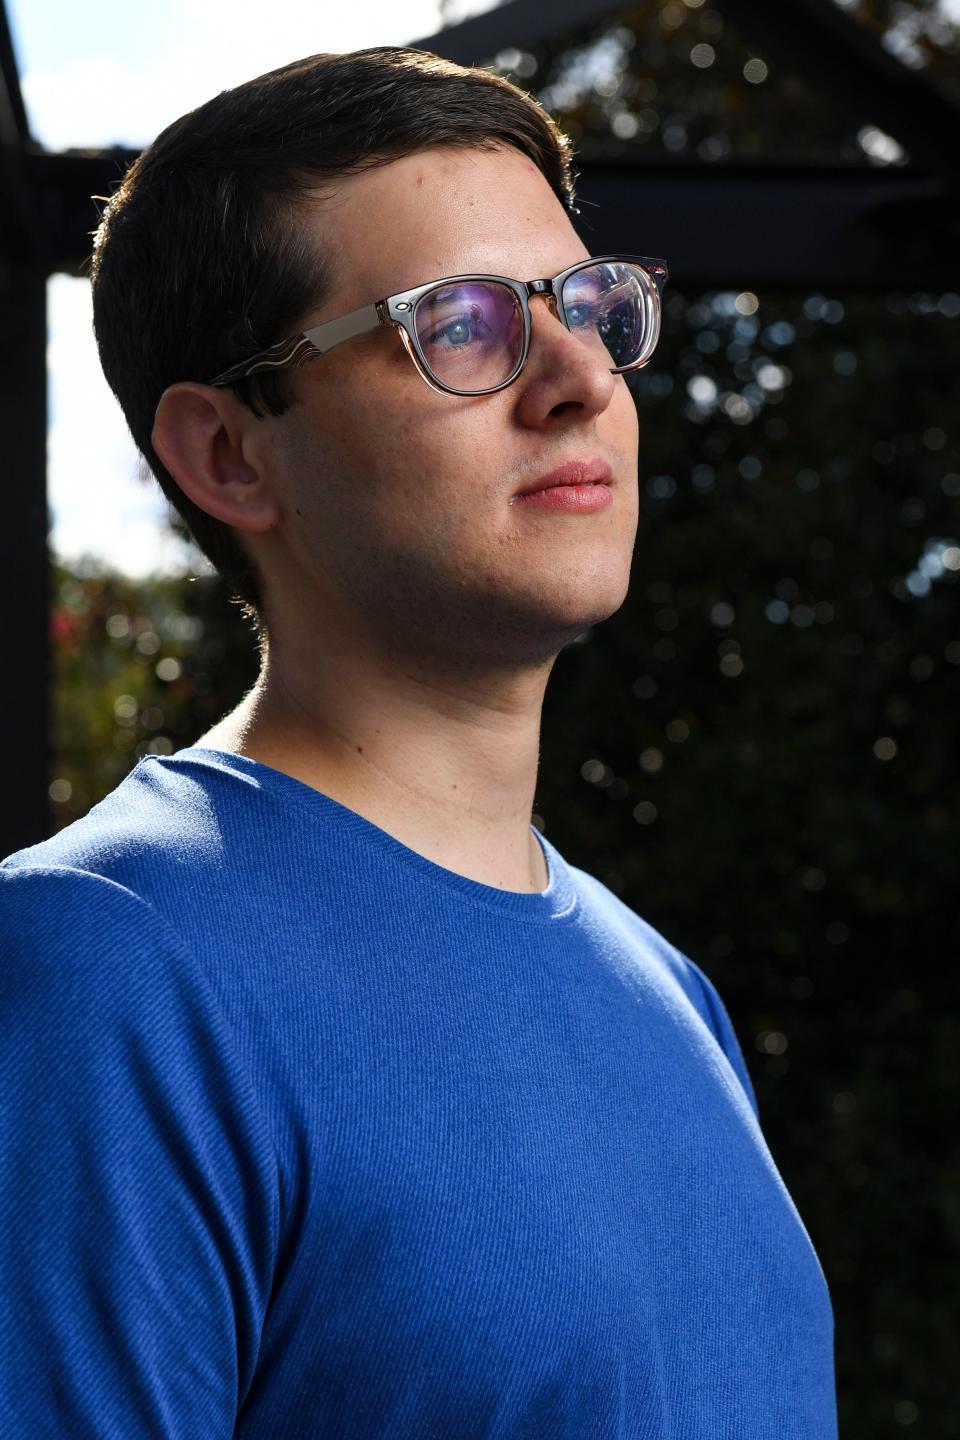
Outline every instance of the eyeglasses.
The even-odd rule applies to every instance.
[[[448,277],[395,294],[279,342],[219,374],[209,384],[226,387],[251,375],[301,366],[381,324],[393,324],[424,382],[440,393],[476,396],[500,391],[517,379],[526,361],[531,341],[530,298],[543,295],[554,315],[615,374],[636,370],[648,363],[659,339],[662,291],[669,275],[665,261],[645,257],[601,256],[577,263],[551,278],[523,282],[499,275],[471,274]]]

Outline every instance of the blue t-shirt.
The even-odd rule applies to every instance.
[[[513,893],[483,885],[426,860],[363,818],[288,775],[244,757],[194,746],[169,757],[148,756],[87,816],[0,865],[0,1016],[2,1067],[0,1202],[0,1431],[7,1440],[373,1440],[831,1440],[836,1435],[832,1310],[822,1269],[758,1127],[755,1099],[727,1013],[709,979],[648,924],[542,840],[551,880],[543,893]]]

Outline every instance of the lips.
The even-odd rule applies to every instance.
[[[597,458],[588,460],[570,460],[548,473],[530,482],[515,492],[514,498],[519,498],[556,487],[601,485],[609,483],[612,473],[611,465],[604,461]]]

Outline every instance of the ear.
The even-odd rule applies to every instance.
[[[253,428],[262,423],[228,389],[191,382],[178,382],[163,392],[156,411],[152,440],[156,453],[182,490],[200,509],[231,526],[255,533],[273,528],[280,519],[280,506],[270,487],[268,474],[263,463],[264,447],[253,442]]]

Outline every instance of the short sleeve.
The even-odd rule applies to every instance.
[[[102,1440],[106,1436],[137,1440],[228,1440],[251,1381],[273,1275],[278,1227],[277,1165],[270,1134],[222,1007],[178,937],[150,905],[110,879],[66,868],[0,868],[0,1138],[0,1406],[5,1440]]]

